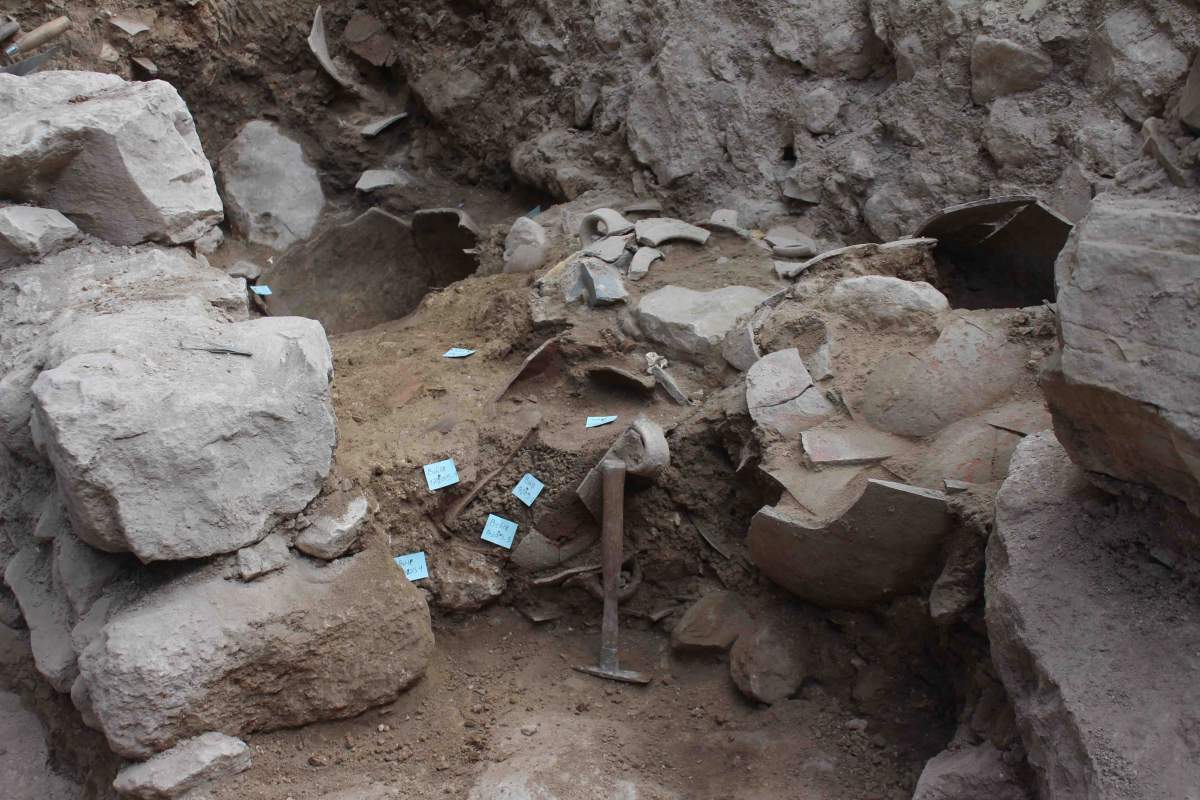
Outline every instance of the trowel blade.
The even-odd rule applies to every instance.
[[[27,75],[37,70],[48,61],[51,57],[57,53],[58,47],[52,47],[41,53],[29,58],[0,68],[0,73],[22,76]]]
[[[587,665],[585,666],[575,666],[574,669],[583,673],[610,680],[640,685],[650,684],[652,676],[632,670],[606,670],[597,666]]]

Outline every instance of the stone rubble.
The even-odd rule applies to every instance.
[[[120,795],[145,800],[169,800],[213,781],[245,771],[251,767],[250,747],[241,740],[216,732],[209,732],[187,740],[143,762],[133,764],[121,770],[112,786]]]
[[[368,503],[366,497],[355,497],[348,505],[341,517],[319,516],[298,536],[295,542],[296,549],[312,557],[328,561],[341,557],[353,546],[368,515]]]
[[[28,261],[36,261],[53,254],[80,235],[78,227],[57,210],[25,206],[7,206],[0,208],[0,268]]]

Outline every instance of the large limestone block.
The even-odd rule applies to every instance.
[[[1002,752],[989,742],[976,746],[944,751],[927,762],[914,791],[913,800],[1006,800],[1028,800],[1028,795],[1004,761]]]
[[[222,220],[222,205],[190,113],[174,87],[163,81],[126,82],[116,76],[82,72],[50,71],[22,77],[0,74],[0,186],[7,197],[60,210],[84,231],[117,244],[134,244],[148,240],[181,243],[193,241]]]
[[[237,550],[262,538],[280,517],[300,511],[315,497],[330,466],[336,431],[329,392],[333,358],[320,323],[300,318],[274,317],[225,326],[197,318],[173,319],[174,337],[161,333],[161,342],[143,336],[136,346],[77,355],[40,374],[34,383],[35,429],[55,470],[75,533],[90,545],[111,552],[131,551],[144,562],[196,558]],[[143,318],[114,319],[132,334]],[[203,346],[226,347],[250,356],[208,352]]]
[[[181,334],[171,320],[176,317],[193,315],[219,322],[245,320],[249,312],[244,282],[202,265],[181,248],[165,249],[148,245],[129,249],[91,242],[50,256],[41,262],[0,272],[0,444],[28,460],[40,460],[32,442],[29,423],[32,406],[31,386],[41,370],[52,368],[73,355],[96,350],[112,350],[120,344],[140,353],[147,324],[157,330],[153,337],[175,344]],[[125,325],[125,313],[139,312],[148,320],[141,326]]]
[[[726,335],[742,316],[748,315],[769,296],[764,292],[747,286],[731,286],[716,290],[703,292],[672,285],[661,288],[644,296],[639,303],[636,312],[637,320],[646,337],[671,352],[689,360],[702,363],[719,357],[721,345]]]
[[[219,163],[223,194],[231,224],[238,233],[251,242],[282,250],[310,236],[318,222],[325,204],[325,199],[316,169],[305,158],[301,145],[272,122],[254,119],[246,123],[220,154]]]
[[[1050,57],[1038,48],[1028,47],[1014,41],[983,35],[976,37],[971,53],[972,98],[977,104],[985,105],[998,97],[1036,89],[1050,77],[1053,67]]]
[[[1168,94],[1176,88],[1188,69],[1188,58],[1173,42],[1166,26],[1161,24],[1148,8],[1131,3],[1117,5],[1098,27],[1089,65],[1089,82],[1109,94],[1116,105],[1133,121],[1140,124],[1148,117],[1160,115]]]
[[[921,352],[894,352],[886,357],[870,372],[864,392],[861,411],[874,426],[888,432],[909,436],[927,436],[954,422],[984,409],[1012,393],[1021,384],[1028,355],[1026,348],[1009,341],[1005,325],[982,312],[961,313],[944,327],[936,343]]]
[[[297,558],[284,569],[251,582],[229,581],[214,573],[176,580],[116,614],[80,656],[80,673],[99,724],[114,751],[128,758],[146,758],[192,736],[214,730],[233,736],[355,715],[373,706],[391,701],[422,675],[434,645],[425,597],[382,552],[370,550],[325,565]]]
[[[1042,380],[1058,437],[1076,462],[1086,469],[1132,483],[1152,485],[1187,503],[1194,513],[1200,513],[1200,329],[1196,325],[1196,282],[1200,269],[1200,216],[1180,213],[1170,205],[1154,201],[1099,198],[1075,232],[1057,265],[1058,305],[1062,351],[1059,364],[1048,369]]]
[[[936,288],[924,281],[909,281],[889,276],[869,275],[844,279],[834,286],[828,300],[830,307],[849,318],[877,327],[905,330],[931,329],[950,308],[947,298]]]
[[[986,616],[993,661],[1014,706],[1017,724],[1042,797],[1071,800],[1129,800],[1133,798],[1195,798],[1200,784],[1200,692],[1195,679],[1200,664],[1200,601],[1184,570],[1173,571],[1156,564],[1145,553],[1161,553],[1165,536],[1198,538],[1200,525],[1176,503],[1140,503],[1110,496],[1093,487],[1049,431],[1027,437],[1018,448],[998,498],[995,526],[987,551]]]
[[[830,608],[866,608],[889,596],[914,590],[931,569],[951,523],[943,493],[881,480],[869,480],[863,493],[850,509],[832,522],[823,522],[790,507],[765,507],[754,516],[747,538],[752,560],[767,577],[807,601]]]

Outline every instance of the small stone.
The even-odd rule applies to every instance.
[[[800,99],[799,112],[799,118],[801,122],[811,133],[819,135],[832,133],[835,129],[838,117],[844,104],[840,97],[832,91],[823,87],[813,90]]]
[[[908,281],[889,276],[870,275],[844,279],[835,285],[829,297],[829,306],[851,319],[887,328],[903,330],[916,330],[933,327],[943,314],[950,310],[949,301],[938,289],[923,281]]]
[[[671,640],[673,649],[680,651],[707,652],[723,652],[729,649],[741,634],[750,629],[753,622],[738,596],[731,592],[721,591],[706,595],[689,607],[672,631]]]
[[[732,678],[744,695],[753,700],[767,704],[773,704],[788,698],[799,689],[805,676],[803,667],[797,655],[797,647],[800,643],[788,641],[787,634],[770,625],[763,625],[751,634],[740,636],[733,646],[730,658],[730,670]]]
[[[260,266],[252,262],[241,260],[234,263],[228,270],[228,274],[233,277],[242,278],[250,282],[256,281],[262,276],[262,270]]]
[[[520,729],[520,732],[525,736],[530,737],[534,735],[538,732],[539,728],[538,724],[531,723],[523,725]]]
[[[69,242],[79,236],[80,232],[76,225],[56,210],[26,206],[7,206],[0,209],[0,268],[29,260],[38,260],[59,250]]]
[[[176,797],[196,787],[250,769],[251,757],[248,745],[242,740],[216,732],[210,732],[181,742],[170,749],[158,754],[143,762],[130,765],[120,771],[113,783],[113,788],[122,795],[147,800],[157,800]]]
[[[219,227],[215,226],[194,241],[194,247],[197,253],[206,256],[213,254],[220,247],[224,240],[224,233]]]
[[[1052,59],[1039,49],[1024,46],[1010,40],[981,35],[975,39],[971,55],[972,87],[972,98],[978,105],[986,105],[998,97],[1036,89],[1050,77],[1053,67]]]
[[[272,533],[260,542],[237,552],[238,571],[242,580],[248,581],[282,568],[286,565],[289,553],[287,541],[280,533]]]
[[[412,178],[396,170],[386,169],[371,169],[363,172],[355,186],[356,191],[368,193],[378,189],[394,186],[406,186],[412,184]]]
[[[308,555],[328,561],[340,557],[351,547],[358,537],[359,531],[368,514],[368,503],[365,497],[358,497],[350,502],[345,512],[338,518],[324,516],[318,517],[297,539],[295,543],[296,548]]]
[[[533,272],[545,264],[548,246],[546,232],[543,226],[531,218],[523,216],[517,219],[510,229],[505,241],[504,260],[504,273],[522,273]]]

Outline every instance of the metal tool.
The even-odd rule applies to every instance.
[[[67,16],[61,16],[48,22],[21,36],[3,47],[2,54],[10,63],[18,54],[30,51],[58,37],[67,31],[73,23]]]
[[[0,73],[22,76],[30,74],[36,71],[59,52],[59,46],[53,46],[31,57],[0,67]]]
[[[603,511],[601,547],[604,593],[601,639],[598,663],[594,666],[575,666],[577,671],[606,679],[643,685],[650,682],[651,676],[635,671],[620,668],[618,656],[619,624],[619,579],[622,561],[623,535],[623,516],[626,464],[618,459],[606,458],[600,465],[603,490]]]

